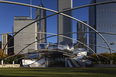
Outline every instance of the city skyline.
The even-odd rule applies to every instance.
[[[32,13],[31,13],[31,9],[30,7],[18,6],[21,5],[26,5],[24,4],[15,5],[9,4],[5,4],[2,11],[4,15],[4,17],[0,14],[3,19],[4,20],[1,20],[0,24],[4,25],[7,24],[7,27],[1,26],[3,28],[5,27],[5,29],[0,29],[6,33],[9,33],[4,30],[10,30],[11,26],[8,26],[10,21],[12,21],[13,20],[8,20],[9,18],[14,16],[14,20],[11,33],[12,32],[17,32],[15,33],[14,33],[13,37],[10,35],[13,39],[11,40],[15,41],[12,44],[14,48],[14,52],[13,55],[15,53],[14,57],[18,55],[18,54],[22,54],[23,57],[19,63],[20,63],[21,66],[26,67],[93,67],[96,62],[100,64],[102,64],[102,60],[104,63],[104,59],[100,57],[106,58],[108,61],[107,60],[106,64],[113,64],[113,62],[116,62],[114,57],[116,52],[114,53],[111,51],[116,51],[115,47],[113,48],[114,44],[116,44],[115,38],[116,36],[113,37],[109,35],[108,34],[112,34],[111,33],[107,33],[105,32],[111,32],[116,33],[115,29],[116,25],[115,20],[116,16],[115,12],[116,12],[115,6],[116,3],[111,3],[116,1],[114,0],[111,2],[104,2],[109,0],[92,0],[92,2],[87,4],[91,5],[83,4],[85,8],[81,9],[72,10],[72,9],[67,11],[61,12],[58,15],[57,12],[72,8],[72,5],[77,8],[77,3],[75,6],[75,4],[77,0],[54,0],[53,4],[54,4],[53,8],[48,7],[42,2],[46,0],[39,0],[40,2],[39,4],[34,6],[34,7],[41,6],[39,7],[44,7],[44,5],[46,9],[51,9],[56,15],[54,13],[46,11],[42,9],[31,8],[33,9]],[[7,47],[7,44],[10,45],[8,41],[8,36],[7,34],[3,36],[2,37],[2,48],[1,52],[10,52],[11,51],[7,51],[8,48],[9,50],[9,47]],[[41,33],[37,35],[37,33],[42,31],[48,33],[47,37],[48,36],[59,34],[53,37],[48,39],[46,37],[44,41],[39,41],[38,38],[40,39],[45,37],[47,36]],[[4,59],[2,54],[1,57],[1,65],[5,64],[5,61],[7,57],[7,55]],[[75,32],[75,34],[71,34],[65,35],[65,33],[69,33],[67,32]],[[59,38],[59,35],[60,34],[64,34],[63,35],[63,36]],[[15,60],[13,60],[11,64],[15,64]],[[8,10],[8,6],[13,8],[12,9]],[[42,17],[49,16],[50,15],[51,17],[46,18]],[[23,2],[29,4],[31,4],[26,1]],[[43,19],[39,21],[36,20],[40,19],[42,18],[44,18]],[[35,59],[35,61],[34,62],[30,59]],[[89,60],[89,56],[91,57],[93,58]],[[106,33],[106,35],[101,33],[102,32]],[[34,0],[33,0],[32,4],[34,5]],[[2,5],[4,4],[0,3],[0,7]],[[103,51],[102,47],[106,49]],[[102,54],[106,54],[107,52],[108,56]],[[34,17],[30,15],[30,14],[34,15]],[[16,1],[14,0],[8,0],[11,1]],[[99,2],[103,2],[104,3],[97,3]],[[50,4],[52,5],[52,0]],[[28,59],[27,60],[23,59],[24,58]],[[106,3],[110,3],[111,4],[106,4]],[[95,54],[96,58],[93,55]],[[29,2],[32,0],[28,0]],[[17,4],[19,3],[15,3],[13,4]],[[27,5],[25,6],[29,6],[31,5]],[[5,50],[5,48],[7,48],[6,51]],[[93,60],[92,59],[95,59],[96,61]],[[53,14],[54,16],[51,15],[51,14]],[[47,42],[45,42],[46,40],[47,39]],[[6,12],[3,11],[5,10]],[[66,39],[69,38],[68,40]],[[6,45],[4,46],[5,43]],[[105,50],[107,49],[108,51]]]
[[[1,8],[0,9],[3,10],[1,14],[2,15],[0,21],[6,20],[7,18],[8,23],[0,22],[0,27],[3,23],[5,25],[1,27],[3,28],[0,32],[1,33],[3,33],[12,32],[12,28],[13,24],[14,26],[12,18],[14,18],[14,16],[30,16],[29,10],[31,9],[28,7],[16,5],[4,4],[5,3],[0,3],[1,4],[0,6],[1,6],[5,7],[5,9]],[[47,32],[52,33],[57,33],[57,15],[53,16],[49,18],[47,18]],[[88,8],[85,8],[81,9],[75,10],[74,9],[73,14],[74,17],[84,21],[88,21]],[[52,9],[57,10],[57,0],[52,0],[50,1],[54,3],[47,4],[47,1],[43,0],[42,0],[42,4],[46,7],[44,8],[48,8]],[[80,1],[74,0],[73,1],[73,7],[75,7],[83,5],[90,4],[91,0],[88,0],[87,2],[83,0],[78,0]],[[6,6],[10,8],[12,7],[14,9],[11,9],[11,12],[17,9],[16,8],[16,7],[21,9],[22,10],[26,9],[25,10],[26,12],[23,11],[23,14],[22,11],[21,12],[20,10],[20,14],[16,12],[19,12],[19,11],[14,12],[13,15],[9,15],[12,13],[8,13],[10,14],[6,17],[5,16],[6,11],[10,11],[8,10],[10,9],[6,10],[5,11],[6,7]],[[73,20],[73,30],[75,33],[76,29],[76,21]],[[39,6],[40,2],[39,0],[38,1],[38,3],[36,0],[31,3],[34,5],[35,5]],[[32,15],[33,19],[35,19],[35,15],[34,13],[36,8],[33,8],[33,14],[32,12],[33,16]],[[28,3],[28,5],[30,1],[28,0],[24,1],[26,0],[22,1],[22,3]],[[48,12],[47,10],[47,15],[53,14],[51,13],[53,12]],[[85,14],[82,15],[80,11],[84,12]],[[7,31],[6,28],[4,30],[4,26],[5,27],[8,27]],[[54,42],[55,42],[58,40],[55,38]],[[51,27],[55,29],[53,30],[51,30]],[[76,35],[75,37],[72,37],[76,39]],[[51,41],[51,37],[50,39],[47,39]],[[54,22],[51,21],[54,19]],[[4,17],[2,20],[3,15]],[[12,1],[12,0],[8,0],[11,1]],[[15,8],[13,7],[15,6]],[[11,24],[12,26],[10,26]],[[13,0],[14,1],[16,0]],[[17,0],[18,1],[20,0]]]

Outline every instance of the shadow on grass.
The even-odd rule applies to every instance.
[[[72,72],[85,73],[90,73],[88,74],[92,73],[90,74],[102,75],[111,76],[109,75],[114,76],[116,76],[116,68],[80,68],[77,70],[73,70]]]
[[[116,68],[8,68],[6,69],[2,68],[4,69],[0,69],[0,77],[61,77],[59,76],[66,77],[82,77],[86,76],[93,77],[93,76],[96,77],[100,76],[103,77],[115,77],[116,73],[115,74]]]

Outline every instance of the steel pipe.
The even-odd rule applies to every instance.
[[[82,23],[86,26],[87,26],[96,32],[106,43],[110,51],[111,54],[111,49],[108,43],[104,37],[96,30],[90,26],[83,22],[75,18],[68,15],[62,13],[70,10],[72,10],[77,9],[90,6],[98,5],[105,4],[112,3],[116,2],[116,1],[108,1],[108,2],[94,3],[95,4],[86,5],[74,8],[60,12],[59,12],[49,9],[41,7],[38,7],[38,8],[50,11],[55,12],[54,14],[47,16],[43,18],[42,19],[44,19],[48,17],[52,16],[56,14],[60,14],[66,16],[75,20]],[[5,1],[0,1],[2,3],[7,3],[20,5],[33,7],[33,5],[26,4],[22,3],[15,2]],[[18,31],[18,33],[16,33],[13,37],[21,31],[25,28],[34,23],[33,21],[32,23],[31,23],[27,26],[24,27]],[[40,19],[35,21],[35,22],[40,21],[38,20],[42,20]],[[111,60],[112,58],[112,53],[111,55]],[[36,5],[36,7],[37,7],[37,6]],[[7,42],[7,44],[8,44],[8,43]],[[6,45],[5,44],[5,46],[6,46]]]

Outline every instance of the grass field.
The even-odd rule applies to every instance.
[[[0,68],[0,77],[116,77],[116,68]]]

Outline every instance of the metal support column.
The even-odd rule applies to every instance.
[[[67,67],[68,60],[69,59],[65,58],[65,67]]]

